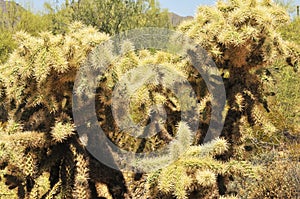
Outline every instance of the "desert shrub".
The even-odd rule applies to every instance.
[[[263,165],[264,169],[260,170],[259,174],[260,176],[260,180],[252,181],[246,180],[246,181],[240,178],[233,178],[228,187],[228,192],[233,194],[237,194],[238,198],[298,198],[300,193],[299,187],[300,183],[299,157],[295,159],[295,158],[291,156],[289,150],[284,149],[281,151],[277,150],[273,150],[269,152],[262,153],[256,156],[252,159],[252,163],[257,164]]]
[[[279,61],[270,70],[272,71],[273,79],[274,83],[269,84],[268,91],[275,93],[276,96],[270,97],[269,101],[272,106],[275,113],[277,112],[277,114],[274,114],[273,117],[281,118],[283,119],[276,119],[277,122],[282,122],[279,124],[283,130],[289,129],[293,135],[295,133],[300,132],[300,120],[299,122],[300,116],[300,111],[297,105],[300,103],[300,93],[298,88],[300,83],[299,78],[299,71],[295,71],[291,68],[285,64]]]
[[[300,22],[300,18],[298,17],[296,17],[291,23],[286,26],[282,27],[281,27],[280,31],[284,39],[295,42],[295,43],[300,44],[300,39],[299,34],[298,34],[300,30],[299,28]]]
[[[11,53],[15,47],[15,42],[14,42],[12,37],[13,37],[11,33],[7,31],[1,31],[0,36],[0,63],[4,63],[8,58],[9,57],[9,53]]]

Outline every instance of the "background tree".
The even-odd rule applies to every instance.
[[[57,34],[62,34],[66,32],[67,32],[69,23],[72,23],[72,9],[70,8],[68,3],[66,1],[66,4],[58,4],[54,5],[49,3],[45,3],[44,6],[46,11],[45,12],[43,15],[44,20],[48,21],[48,30],[51,30],[52,33]]]
[[[300,30],[300,17],[295,17],[297,18],[293,19],[291,23],[283,27],[281,27],[280,31],[282,35],[282,37],[286,40],[293,42],[299,45],[300,45],[300,38],[299,34]]]
[[[111,35],[119,33],[123,31],[141,27],[149,26],[162,27],[168,28],[170,25],[170,23],[167,10],[160,10],[158,1],[152,0],[149,1],[141,0],[136,1],[132,0],[107,0],[103,1],[97,0],[82,0],[75,2],[76,1],[71,2],[70,6],[73,10],[72,17],[73,20],[78,20],[88,25],[91,25],[98,28],[102,32],[108,33]]]
[[[294,70],[281,60],[278,60],[272,67],[268,67],[274,76],[272,81],[276,81],[276,85],[269,85],[270,90],[274,90],[277,94],[272,102],[275,103],[274,106],[277,106],[280,113],[276,114],[283,116],[281,117],[287,119],[281,119],[283,125],[285,129],[294,129],[291,131],[295,133],[300,132],[299,112],[299,107],[296,105],[300,103],[299,82],[299,63],[296,62],[297,66]],[[300,38],[299,34],[300,30],[300,17],[295,17],[289,24],[280,28],[280,33],[284,39],[300,46]]]

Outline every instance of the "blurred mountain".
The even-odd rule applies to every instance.
[[[193,17],[191,16],[182,17],[182,16],[175,14],[177,13],[170,12],[169,15],[170,21],[171,19],[171,24],[175,27],[179,25],[180,23],[184,21],[193,19]]]
[[[0,26],[3,27],[8,28],[8,27],[12,28],[16,26],[21,17],[24,12],[30,12],[25,9],[19,4],[13,1],[8,1],[0,0]]]
[[[5,13],[6,12],[11,8],[24,9],[24,8],[17,3],[12,1],[8,1],[0,0],[0,9],[1,13]]]

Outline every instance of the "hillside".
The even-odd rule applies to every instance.
[[[10,8],[12,6],[17,6],[18,9],[23,9],[22,6],[19,5],[19,4],[12,1],[8,1],[0,0],[0,8],[2,12],[2,13],[7,12],[8,8]]]
[[[187,20],[191,20],[194,18],[191,16],[186,16],[184,17],[172,12],[170,14],[169,12],[169,17],[171,21],[171,23],[173,26],[177,26],[182,22]]]

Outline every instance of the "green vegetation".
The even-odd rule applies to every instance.
[[[282,27],[280,31],[284,39],[289,40],[298,44],[299,46],[300,37],[298,33],[299,33],[300,29],[300,18],[298,17],[296,17],[291,23],[284,27]]]
[[[19,31],[25,31],[29,33],[34,35],[38,35],[42,31],[49,30],[48,26],[50,21],[44,16],[38,14],[34,14],[30,11],[26,10],[19,5],[14,2],[8,1],[10,2],[2,1],[0,3],[1,16],[0,21],[0,64],[6,61],[8,57],[9,53],[13,51],[17,45],[13,37],[14,34]]]
[[[0,24],[0,39],[5,38],[12,38],[15,33],[19,31],[23,31],[35,35],[43,31],[49,31],[55,34],[64,34],[67,30],[68,24],[79,21],[87,25],[91,25],[100,31],[111,35],[119,33],[123,31],[141,27],[162,27],[169,28],[171,24],[168,17],[168,10],[161,10],[158,3],[152,0],[151,1],[141,0],[137,1],[131,0],[127,1],[119,0],[108,0],[104,2],[99,0],[83,0],[81,1],[66,1],[66,3],[58,7],[48,3],[45,4],[45,8],[46,12],[41,14],[35,14],[21,7],[20,5],[10,1],[6,2],[7,1],[0,2],[4,9],[1,15]],[[15,44],[12,39],[0,40],[0,63],[6,61],[8,55],[15,48]]]
[[[168,28],[170,24],[167,11],[163,11],[159,8],[159,4],[154,0],[137,0],[139,1],[131,0],[124,1],[122,0],[108,0],[104,1],[100,0],[82,0],[68,6],[67,8],[71,10],[72,20],[78,20],[98,28],[102,32],[109,33],[110,35],[117,34],[124,31],[141,27],[163,27]]]
[[[136,50],[131,42],[125,41],[121,47],[122,55],[115,58],[112,52],[111,37],[123,31],[148,26],[171,28],[167,10],[161,10],[157,1],[91,0],[69,1],[57,8],[47,4],[47,14],[34,14],[19,7],[13,3],[3,12],[1,20],[0,47],[0,198],[136,198],[295,198],[300,197],[300,173],[299,169],[300,147],[300,85],[298,65],[300,57],[299,18],[290,20],[285,8],[268,0],[238,0],[218,1],[215,6],[200,6],[194,19],[182,23],[177,29],[191,38],[210,54],[222,74],[227,96],[223,117],[225,124],[220,137],[205,139],[210,121],[215,119],[212,113],[212,105],[222,109],[223,105],[214,103],[217,96],[208,92],[204,80],[194,68],[190,57],[152,49]],[[76,130],[83,127],[92,129],[94,125],[75,126],[72,110],[74,80],[79,69],[87,60],[95,67],[99,60],[111,63],[100,80],[96,92],[96,116],[107,137],[122,149],[138,153],[149,153],[167,145],[166,155],[156,158],[140,159],[133,164],[147,173],[116,171],[97,161],[86,149],[86,143],[81,142]],[[172,71],[190,83],[194,89],[198,103],[195,109],[199,110],[199,128],[193,138],[190,123],[181,121],[180,114],[186,111],[173,92],[158,83],[150,83],[136,89],[140,84],[135,79],[149,80],[154,77],[159,83],[170,82],[169,75],[154,76],[162,70]],[[125,110],[122,103],[116,105],[116,109],[129,114],[134,122],[142,125],[140,130],[120,129],[114,120],[111,108],[113,91],[120,81],[126,81],[128,90],[136,94],[131,97],[130,110]],[[163,108],[167,122],[150,123],[151,119],[159,117]],[[159,128],[160,132],[148,139],[137,136],[150,134]],[[85,82],[75,94],[85,94]],[[86,106],[79,106],[75,113],[83,114]],[[106,44],[105,50],[99,53],[95,47]],[[183,90],[182,84],[174,82],[172,87]],[[127,116],[119,114],[118,118],[127,124]],[[93,98],[87,94],[83,99],[86,103]],[[185,93],[184,101],[189,100],[190,93]],[[101,137],[95,137],[95,143],[101,143]],[[134,71],[136,76],[131,76],[130,71]],[[154,109],[154,105],[162,105]]]

